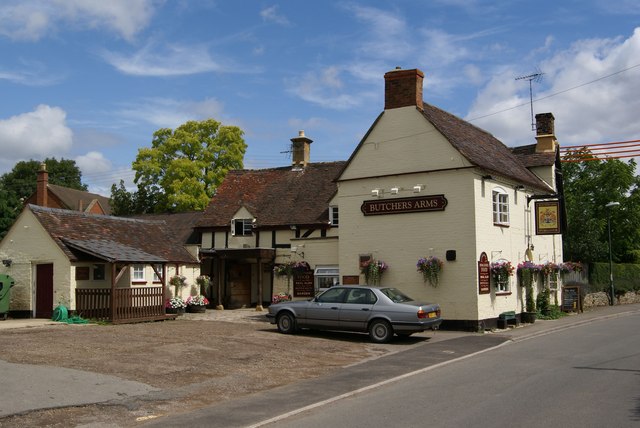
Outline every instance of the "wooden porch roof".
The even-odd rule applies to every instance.
[[[109,240],[92,239],[84,240],[63,238],[62,240],[67,246],[111,263],[119,262],[132,263],[165,263],[169,261],[157,255],[147,253],[139,249],[135,248]]]

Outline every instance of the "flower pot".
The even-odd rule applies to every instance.
[[[205,313],[206,309],[206,306],[204,305],[188,305],[187,308],[187,312],[192,313]]]
[[[185,308],[166,308],[166,313],[169,314],[174,314],[181,315],[185,313]]]
[[[523,323],[534,323],[536,319],[536,312],[522,312],[521,315],[521,319]]]

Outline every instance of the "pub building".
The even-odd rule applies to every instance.
[[[508,262],[514,267],[527,260],[538,264],[562,262],[562,191],[558,145],[554,133],[554,116],[550,113],[536,115],[536,143],[511,149],[484,130],[423,101],[423,73],[417,69],[396,69],[385,74],[385,107],[346,162],[310,163],[311,140],[302,132],[291,140],[292,165],[287,168],[230,171],[196,227],[202,234],[201,256],[203,273],[212,276],[211,298],[219,308],[256,307],[261,310],[276,294],[291,295],[293,299],[308,299],[321,289],[337,284],[374,284],[397,287],[415,299],[440,303],[444,321],[442,328],[480,330],[495,327],[500,313],[514,311],[519,318],[524,309],[524,291],[514,275],[496,279],[490,273],[491,264]],[[417,268],[418,260],[436,257],[442,263],[436,281],[429,281]],[[376,275],[365,275],[371,263],[383,266]],[[536,293],[544,287],[542,277],[535,286]],[[557,286],[555,280],[550,285],[553,294]]]

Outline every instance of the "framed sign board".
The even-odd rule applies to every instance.
[[[536,235],[561,234],[560,207],[560,203],[557,201],[541,201],[535,203],[535,215]]]
[[[490,293],[490,264],[486,252],[482,252],[480,256],[480,260],[478,262],[478,272],[479,290],[479,294],[486,294]]]

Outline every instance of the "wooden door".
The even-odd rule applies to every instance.
[[[36,305],[35,318],[51,318],[53,311],[53,264],[38,264],[36,267]]]
[[[251,264],[247,263],[229,263],[229,270],[228,283],[230,292],[229,307],[232,308],[236,308],[249,307],[251,304]]]

